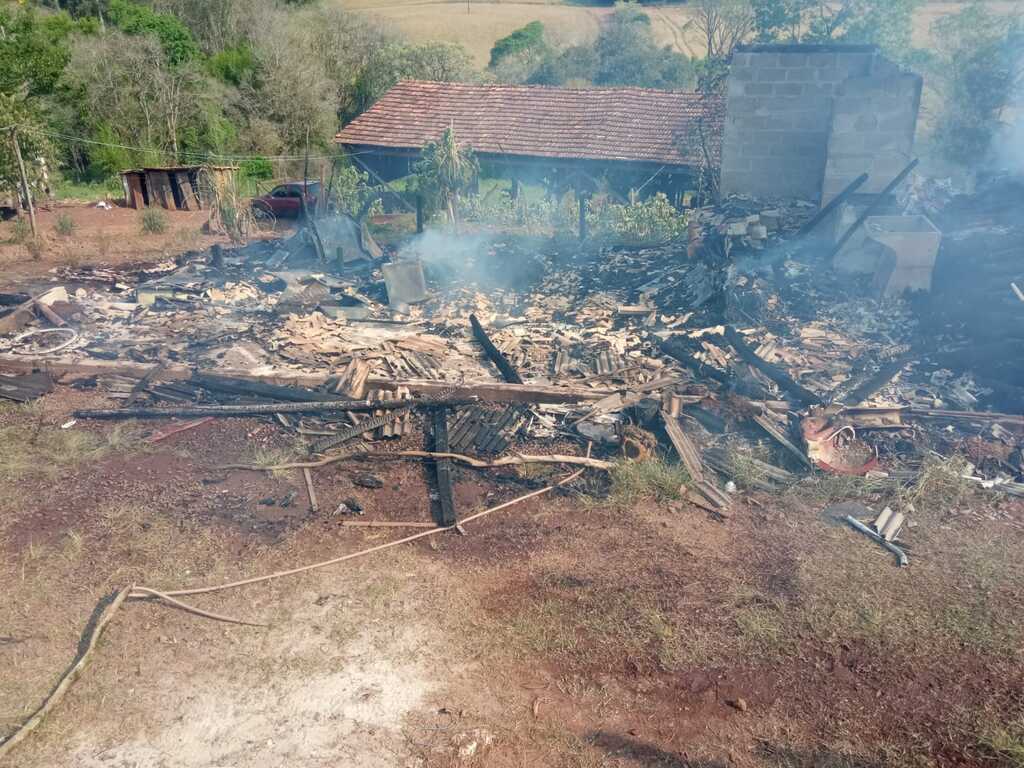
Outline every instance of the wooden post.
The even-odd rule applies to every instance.
[[[17,127],[11,128],[11,136],[15,154],[19,169],[23,193],[28,210],[33,237],[37,237],[37,227],[34,209],[29,184],[17,136]]]
[[[416,233],[419,234],[424,232],[424,201],[422,195],[417,195],[416,200]]]
[[[588,236],[586,216],[586,200],[581,183],[577,183],[576,192],[579,209],[579,239],[581,242],[586,240]]]

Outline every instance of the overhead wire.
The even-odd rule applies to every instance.
[[[35,133],[72,142],[160,155],[172,158],[190,158],[207,162],[214,162],[218,160],[231,161],[259,160],[282,161],[304,160],[307,155],[256,155],[209,153],[184,150],[176,152],[167,149],[149,148],[103,141],[51,131],[37,127],[12,125],[8,128],[18,128],[25,132]],[[310,160],[331,160],[336,158],[338,154],[309,156]],[[371,153],[372,149],[359,152],[344,154],[348,157]]]

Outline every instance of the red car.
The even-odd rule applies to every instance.
[[[314,181],[306,182],[298,181],[281,184],[273,188],[270,193],[253,199],[252,205],[255,210],[269,212],[276,218],[300,218],[303,214],[303,190],[305,187],[305,204],[307,209],[312,211],[316,208],[321,189],[320,181]]]

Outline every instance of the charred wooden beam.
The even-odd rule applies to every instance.
[[[864,381],[850,392],[843,400],[846,405],[855,406],[869,398],[893,379],[908,362],[908,358],[901,357],[883,365],[878,372]]]
[[[335,393],[320,392],[308,389],[271,384],[222,375],[204,374],[196,372],[191,378],[192,383],[211,391],[237,395],[244,395],[291,402],[345,401],[351,399]]]
[[[475,315],[470,313],[469,318],[473,334],[484,350],[487,356],[499,370],[507,383],[520,385],[524,383],[514,367],[507,358],[493,343]]]
[[[451,459],[446,458],[438,458],[433,462],[437,485],[439,499],[440,517],[439,524],[443,526],[455,525],[457,521],[453,492],[452,471]],[[440,407],[432,410],[431,429],[431,437],[432,451],[436,453],[447,453],[449,449],[447,422],[447,408]]]
[[[794,380],[782,369],[760,358],[755,352],[732,327],[726,326],[725,331],[725,338],[743,360],[758,370],[805,406],[823,403],[821,399],[815,394],[805,388]]]
[[[730,378],[727,373],[705,364],[693,357],[687,343],[688,337],[672,336],[659,342],[659,348],[662,353],[680,362],[696,374],[706,376],[722,384],[728,383]]]
[[[73,415],[77,418],[137,418],[141,419],[181,417],[192,418],[205,416],[242,417],[288,413],[365,412],[406,409],[420,405],[467,405],[474,401],[462,399],[451,399],[444,401],[421,401],[397,400],[373,402],[345,400],[295,403],[273,403],[203,406],[176,408],[144,408],[88,409],[76,410]]]
[[[615,389],[529,384],[512,384],[493,381],[453,383],[434,379],[400,379],[371,376],[367,381],[368,390],[395,390],[404,387],[416,395],[431,396],[449,392],[452,397],[477,398],[481,401],[562,404],[568,404],[599,400],[614,393]],[[139,378],[152,368],[152,364],[100,359],[82,360],[59,356],[31,356],[0,353],[0,371],[16,373],[46,371],[56,378],[62,375],[85,376],[119,374]],[[246,382],[256,382],[295,387],[319,387],[329,378],[325,375],[282,371],[270,374],[254,375],[235,369],[222,369],[220,374]],[[191,379],[194,371],[185,365],[168,365],[160,374],[161,381],[179,381]],[[322,401],[336,395],[316,391]]]
[[[872,216],[875,212],[913,170],[918,165],[919,161],[916,157],[879,193],[838,240],[828,254],[827,260],[831,261],[842,249],[845,244],[864,223],[868,217]]]
[[[823,207],[807,222],[803,226],[797,233],[797,237],[801,237],[809,234],[833,211],[847,199],[868,180],[869,176],[867,173],[863,173],[854,180]]]

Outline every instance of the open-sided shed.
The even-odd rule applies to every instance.
[[[172,210],[198,210],[207,206],[214,191],[221,189],[230,182],[237,167],[229,166],[192,165],[186,166],[149,167],[122,171],[121,176],[127,205],[135,209],[156,206]]]
[[[614,177],[622,188],[638,187],[649,180],[646,191],[676,192],[688,188],[697,167],[718,162],[723,116],[722,99],[697,93],[636,88],[599,88],[585,89],[516,85],[487,85],[409,80],[398,83],[364,113],[338,133],[335,140],[358,163],[384,182],[407,176],[425,143],[438,140],[446,128],[452,126],[460,143],[468,143],[483,163],[504,167],[510,175],[536,175],[540,172],[575,186],[597,176]]]

